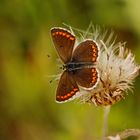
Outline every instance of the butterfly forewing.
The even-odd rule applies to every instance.
[[[75,41],[75,36],[73,35],[69,32],[64,29],[60,28],[54,28],[52,29],[51,30],[51,34],[53,41],[53,42],[58,53],[62,61],[65,63],[69,62],[71,59],[73,49]]]
[[[73,55],[73,60],[77,62],[88,63],[95,63],[97,61],[98,55],[98,47],[96,43],[92,40],[87,40],[82,42],[76,47],[76,48]]]
[[[75,81],[73,77],[74,76],[69,73],[70,72],[64,71],[62,75],[61,76],[57,89],[56,94],[56,101],[59,102],[66,102],[66,101],[74,99],[74,97],[79,90],[79,89],[76,82]]]
[[[98,81],[99,76],[98,75],[97,69],[94,67],[90,68],[85,68],[79,69],[75,71],[74,77],[78,85],[82,87],[87,89],[91,89],[95,87]]]

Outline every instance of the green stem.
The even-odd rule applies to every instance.
[[[108,121],[108,117],[110,110],[110,106],[108,106],[104,108],[103,120],[102,133],[102,140],[105,140],[108,129],[107,125]]]

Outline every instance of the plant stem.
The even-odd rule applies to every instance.
[[[107,127],[108,117],[110,110],[110,106],[106,106],[104,109],[103,120],[102,133],[102,140],[106,140],[105,139],[107,132],[108,128]]]

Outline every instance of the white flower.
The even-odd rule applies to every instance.
[[[136,77],[140,68],[138,64],[136,64],[134,55],[133,55],[131,51],[125,47],[125,43],[115,43],[114,34],[112,31],[109,35],[107,30],[103,33],[102,34],[100,28],[96,28],[96,29],[91,25],[86,32],[80,31],[79,31],[83,38],[79,38],[80,43],[83,39],[92,39],[98,43],[96,44],[99,44],[100,53],[98,61],[96,66],[98,70],[100,78],[98,83],[96,87],[93,89],[89,91],[82,89],[81,94],[80,98],[79,96],[80,101],[93,103],[98,106],[104,106],[111,105],[119,101],[123,98],[125,97],[125,93],[129,90],[132,90],[133,86],[133,82]]]

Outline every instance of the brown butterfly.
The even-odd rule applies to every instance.
[[[98,72],[95,66],[99,54],[98,53],[99,51],[98,46],[96,42],[90,39],[88,39],[82,42],[74,49],[75,40],[76,40],[75,36],[70,33],[70,32],[66,30],[61,28],[56,27],[51,29],[51,34],[54,45],[60,57],[64,64],[64,71],[60,78],[56,93],[56,101],[60,103],[68,101],[74,99],[79,91],[79,86],[88,90],[89,90],[95,87],[98,82],[99,76],[98,77]]]

